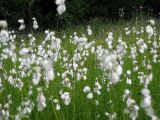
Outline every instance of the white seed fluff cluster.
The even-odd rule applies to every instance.
[[[93,99],[93,94],[89,86],[85,86],[83,89],[83,92],[87,94],[87,98],[89,99]]]
[[[58,14],[60,15],[64,13],[66,11],[65,0],[56,0],[55,2],[58,7],[57,8]]]
[[[60,96],[62,100],[63,100],[65,105],[69,105],[71,101],[70,93],[68,92],[60,92]]]
[[[119,62],[119,56],[113,53],[114,54],[103,54],[102,62],[101,67],[107,71],[108,71],[108,76],[110,80],[111,83],[113,84],[117,83],[120,79],[120,77],[122,73],[122,67]]]
[[[21,31],[25,29],[24,19],[23,21],[23,19],[19,19],[18,22],[19,23],[20,23],[19,31],[20,30]]]
[[[42,94],[44,93],[39,93],[37,99],[37,101],[38,105],[37,103],[38,109],[38,111],[43,111],[45,109],[46,105],[46,99],[44,95]]]
[[[107,44],[109,49],[112,49],[113,45],[112,47],[113,38],[113,34],[114,33],[110,32],[109,31],[108,36],[105,40]]]
[[[129,115],[129,118],[132,120],[136,120],[138,117],[139,106],[136,104],[135,100],[134,100],[130,97],[131,93],[127,88],[124,92],[123,97],[123,101],[126,101],[126,108],[124,109],[124,113]]]
[[[87,26],[87,32],[90,37],[92,35],[92,31],[90,26]]]
[[[6,20],[0,20],[0,29],[6,29],[8,26],[8,24]]]
[[[33,19],[33,27],[35,30],[38,29],[39,26],[38,25],[36,18],[35,17],[31,19]]]
[[[146,32],[148,35],[148,39],[151,39],[152,35],[153,35],[154,31],[151,25],[148,25],[146,28]]]
[[[7,43],[5,42],[9,41],[9,34],[7,30],[7,25],[8,27],[7,21],[3,20],[0,20],[0,43]]]
[[[150,95],[150,91],[146,88],[145,88],[141,90],[140,94],[141,94],[143,98],[141,102],[141,108],[143,108],[148,116],[152,118],[152,120],[159,120],[159,119],[155,114],[154,110],[152,106],[152,102],[151,104],[152,99]]]
[[[9,41],[9,34],[7,30],[0,30],[0,41],[1,43],[5,43]]]

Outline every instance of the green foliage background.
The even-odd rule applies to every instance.
[[[31,18],[35,16],[38,20],[39,24],[45,28],[50,27],[48,26],[57,27],[66,27],[66,25],[73,24],[71,23],[77,24],[86,22],[97,17],[106,19],[110,19],[114,21],[118,20],[119,18],[119,8],[123,8],[124,6],[124,18],[126,19],[130,19],[136,15],[143,11],[143,13],[151,13],[149,12],[155,13],[158,17],[160,10],[160,1],[158,0],[66,0],[66,4],[67,10],[63,15],[59,16],[57,14],[55,2],[55,0],[0,0],[0,19],[7,19],[10,25],[10,26],[15,27],[18,25],[17,20],[21,18],[24,18],[27,25],[31,26]],[[139,10],[139,6],[143,6],[143,10]],[[142,14],[145,15],[147,14]]]

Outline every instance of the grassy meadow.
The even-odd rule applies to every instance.
[[[31,33],[27,33],[16,30],[9,33],[10,37],[9,41],[5,43],[0,43],[0,119],[9,120],[22,120],[20,119],[29,120],[108,120],[130,120],[130,113],[124,113],[125,108],[134,111],[132,107],[136,104],[139,108],[138,115],[135,119],[140,120],[149,120],[152,118],[145,111],[141,104],[145,98],[139,94],[142,89],[146,88],[150,91],[151,101],[150,107],[152,107],[155,115],[157,116],[156,120],[160,117],[160,35],[160,21],[155,19],[155,25],[150,25],[147,20],[128,21],[128,22],[121,21],[117,23],[103,22],[99,20],[95,20],[88,25],[91,26],[87,28],[87,25],[81,25],[67,28],[64,30],[56,31],[52,30],[44,31],[33,30]],[[111,54],[116,54],[119,61],[115,63],[121,65],[122,71],[117,82],[113,82],[110,76],[113,72],[113,70],[108,69],[105,60],[106,56]],[[134,103],[127,106],[127,98],[123,102],[123,96],[126,89],[130,91],[128,98],[134,99]],[[154,32],[149,39],[149,33],[146,32],[147,25],[152,26]],[[110,49],[106,39],[109,32],[112,32],[111,39],[111,47]],[[146,75],[151,75],[154,77],[148,83],[144,83],[148,76]],[[86,90],[84,90],[86,86],[90,88]]]

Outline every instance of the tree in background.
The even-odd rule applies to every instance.
[[[21,18],[23,18],[24,19],[27,26],[31,26],[32,22],[31,22],[33,17],[36,17],[39,24],[44,27],[44,29],[52,26],[57,27],[55,26],[63,27],[63,25],[72,23],[77,24],[87,21],[94,18],[98,17],[106,19],[118,20],[120,18],[119,15],[120,10],[124,12],[124,19],[129,19],[136,16],[134,15],[139,12],[139,6],[143,6],[143,8],[144,12],[148,12],[149,10],[153,10],[152,13],[154,13],[158,14],[160,11],[160,1],[158,0],[66,0],[65,3],[67,10],[64,14],[60,15],[57,14],[57,5],[55,4],[55,0],[0,0],[0,19],[6,19],[9,23],[9,25],[13,27],[17,27],[18,25],[17,20]]]

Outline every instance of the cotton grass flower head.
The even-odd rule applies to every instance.
[[[59,104],[56,104],[56,110],[59,111],[61,110],[61,108]]]
[[[58,99],[54,99],[53,102],[56,106],[56,110],[59,111],[61,110],[61,105],[60,107],[59,100]]]
[[[41,71],[40,67],[35,67],[34,70],[35,68],[35,73],[34,73],[32,81],[33,85],[37,85],[39,83],[41,76]]]
[[[109,78],[111,83],[114,84],[116,84],[120,79],[121,73],[122,75],[122,69],[123,71],[122,67],[119,62],[120,60],[120,58],[117,54],[113,53],[108,54],[104,53],[101,58],[102,63],[101,64],[102,69],[104,69],[104,71],[108,72],[108,78]]]
[[[33,19],[33,27],[35,30],[38,29],[39,26],[38,25],[36,18],[35,17],[31,19]]]
[[[66,11],[66,6],[64,5],[59,5],[57,8],[58,14],[61,15]]]
[[[109,119],[107,120],[116,120],[117,119],[117,115],[116,112],[111,113],[107,112],[105,112],[105,116]]]
[[[92,31],[90,26],[87,26],[87,32],[90,37],[92,35]]]
[[[60,96],[62,100],[63,100],[65,105],[69,105],[71,101],[70,93],[68,92],[59,93],[62,94]]]
[[[149,26],[146,26],[146,31],[148,35],[148,39],[149,39],[153,36],[154,32],[154,31],[151,25],[147,25]]]
[[[23,116],[27,116],[27,115],[31,114],[32,111],[34,106],[33,102],[30,100],[28,99],[26,100],[21,103],[22,109],[22,111],[21,111],[23,115]]]
[[[113,38],[113,34],[114,33],[110,32],[109,31],[108,36],[105,40],[105,41],[108,45],[109,49],[112,49],[113,45],[112,47]]]
[[[86,93],[90,92],[91,90],[89,86],[85,86],[83,89],[83,92]]]
[[[128,96],[129,98],[130,93],[131,92],[127,89],[126,88],[123,94],[123,98],[122,96],[123,102]]]
[[[38,105],[37,103],[38,108],[38,111],[43,111],[45,109],[46,105],[46,99],[42,92],[41,91],[38,95],[37,100]]]
[[[102,94],[101,93],[101,88],[102,88],[98,81],[95,82],[94,92],[98,95]]]
[[[143,54],[145,51],[146,49],[147,51],[148,47],[144,40],[141,38],[139,39],[138,37],[137,40],[136,44],[137,44],[139,48],[139,52]]]
[[[9,110],[2,109],[0,115],[1,113],[1,117],[0,118],[4,120],[9,120],[10,115]]]
[[[60,15],[64,13],[66,11],[65,0],[56,0],[55,2],[58,7],[57,8],[58,14]]]
[[[131,33],[131,30],[128,28],[125,28],[125,32],[127,36],[128,35]]]
[[[140,91],[142,92],[140,92],[143,97],[151,96],[150,95],[150,91],[147,89],[145,88]]]
[[[119,75],[114,72],[112,72],[110,77],[111,81],[111,83],[115,84],[116,83],[118,82],[120,78],[119,79]]]
[[[24,19],[23,21],[23,19],[19,19],[18,22],[19,23],[20,23],[19,31],[20,30],[21,31],[25,29]]]
[[[0,33],[0,43],[5,43],[9,41],[9,34],[7,30],[1,30]]]
[[[88,100],[89,99],[93,99],[93,93],[91,92],[90,91],[87,95]]]
[[[0,30],[3,29],[7,29],[8,25],[7,21],[5,20],[0,20]]]
[[[150,24],[153,26],[155,25],[155,20],[151,19],[148,21],[149,23]]]
[[[47,82],[47,83],[51,80],[53,80],[55,75],[54,74],[54,69],[53,69],[51,60],[47,59],[46,59],[42,61],[42,65],[44,69],[44,73],[45,79]]]
[[[87,98],[89,99],[93,99],[93,93],[91,92],[91,88],[89,86],[85,86],[83,89],[83,92],[87,94]],[[95,92],[97,92],[96,90]]]
[[[154,109],[153,109],[151,101],[152,101],[152,98],[151,98],[149,89],[145,88],[141,90],[140,94],[142,95],[143,99],[141,101],[141,105],[140,103],[141,109],[142,107],[145,111],[146,115],[152,118],[152,120],[159,120],[159,119],[155,114]]]
[[[133,120],[137,119],[138,115],[139,107],[136,103],[135,100],[132,99],[130,95],[131,95],[131,92],[127,89],[125,89],[123,96],[123,101],[126,101],[126,106],[128,106],[124,109],[124,113],[127,114],[129,114],[129,118],[132,120]]]

